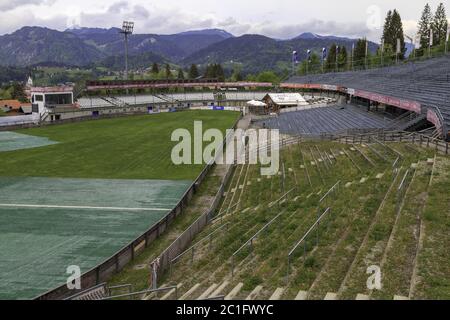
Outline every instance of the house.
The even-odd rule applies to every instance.
[[[271,93],[266,95],[263,99],[264,103],[267,105],[268,109],[272,112],[279,112],[280,109],[293,107],[305,106],[309,104],[300,93]]]
[[[21,102],[18,100],[0,100],[0,109],[3,111],[7,113],[16,114],[21,114],[19,113],[26,114],[31,114],[32,112],[32,108],[31,103],[25,103]]]

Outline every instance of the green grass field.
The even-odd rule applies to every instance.
[[[0,150],[7,150],[17,144],[17,148],[26,148],[34,144],[36,148],[0,152],[0,253],[0,299],[30,299],[63,284],[67,279],[66,268],[70,265],[79,265],[83,273],[103,262],[143,233],[169,212],[173,208],[202,169],[204,165],[190,165],[174,166],[171,161],[171,151],[176,142],[170,142],[172,131],[179,128],[193,130],[193,121],[198,120],[203,121],[204,129],[215,128],[223,130],[231,128],[240,116],[236,112],[186,111],[182,112],[108,119],[22,130],[12,133],[5,133],[0,141]],[[41,140],[56,142],[50,145],[43,145]]]
[[[194,180],[204,166],[200,165],[189,165],[175,166],[170,160],[171,151],[176,142],[171,142],[171,133],[178,128],[186,128],[193,132],[193,124],[195,120],[203,121],[204,130],[211,128],[216,128],[222,130],[232,127],[240,114],[236,112],[187,111],[176,113],[169,113],[92,121],[30,129],[20,130],[19,133],[44,137],[59,143],[54,145],[40,148],[7,152],[0,152],[0,176],[29,176],[52,177],[126,179],[147,179]]]

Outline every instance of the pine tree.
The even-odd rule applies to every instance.
[[[338,61],[338,65],[339,69],[342,69],[347,67],[348,60],[348,56],[346,47],[345,46],[341,46],[339,50]]]
[[[406,51],[406,48],[404,36],[403,26],[402,22],[401,17],[397,10],[394,10],[392,14],[392,19],[390,25],[390,32],[392,36],[391,42],[389,43],[394,49],[395,47],[395,52],[397,52],[397,40],[400,39],[400,48],[399,59],[404,59]]]
[[[156,75],[157,74],[159,73],[159,67],[157,63],[153,63],[152,67],[152,71],[151,72]]]
[[[165,69],[165,75],[167,79],[170,79],[172,77],[171,70],[169,64],[166,64]]]
[[[391,27],[392,19],[392,12],[393,11],[389,10],[386,17],[384,26],[383,30],[382,41],[386,44],[392,43]]]
[[[326,67],[328,71],[331,71],[336,69],[336,60],[337,48],[336,44],[333,43],[330,47],[327,58]]]
[[[430,39],[430,30],[432,23],[432,16],[431,9],[428,3],[427,3],[422,13],[422,15],[418,25],[418,34],[420,38],[420,43],[421,49],[425,49],[428,48]]]
[[[221,65],[219,64],[218,63],[215,67],[215,76],[218,80],[222,82],[225,81],[225,74],[223,69]]]
[[[181,69],[183,68],[179,68],[177,77],[179,80],[183,80],[185,79],[183,70]]]
[[[358,67],[362,67],[365,66],[366,54],[366,45],[367,41],[364,37],[364,39],[358,39],[358,40],[355,46],[353,60],[354,58],[354,66],[358,68]]]
[[[198,78],[199,76],[199,72],[197,66],[198,65],[192,64],[189,71],[189,78],[194,79]]]
[[[443,3],[440,3],[436,11],[432,24],[433,33],[434,45],[439,45],[445,43],[446,39],[445,40],[447,33],[448,23],[445,10]]]

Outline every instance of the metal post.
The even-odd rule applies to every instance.
[[[125,80],[128,80],[128,33],[125,33]]]

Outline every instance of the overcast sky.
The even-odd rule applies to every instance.
[[[367,36],[372,40],[378,41],[381,33],[380,29],[387,10],[397,8],[402,16],[405,32],[412,35],[416,32],[417,21],[426,2],[421,0],[287,0],[151,0],[24,0],[0,0],[0,34],[10,33],[23,26],[43,26],[59,30],[64,30],[75,26],[88,27],[102,27],[107,28],[121,25],[122,20],[127,19],[134,20],[136,33],[150,33],[167,34],[196,29],[213,28],[222,28],[238,36],[249,33],[256,33],[282,39],[294,37],[303,32],[312,32],[325,35],[334,35],[354,37]],[[440,2],[444,2],[450,17],[450,0],[428,0],[434,11]]]

